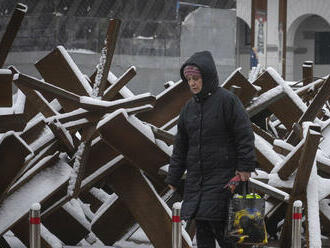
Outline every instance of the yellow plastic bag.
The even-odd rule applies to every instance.
[[[232,200],[229,215],[228,227],[227,236],[232,242],[237,244],[258,245],[264,245],[268,243],[266,228],[264,220],[264,215],[265,201],[260,195],[256,194],[247,194],[245,195],[235,195]]]

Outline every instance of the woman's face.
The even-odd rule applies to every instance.
[[[186,78],[188,82],[188,86],[189,85],[191,91],[193,94],[197,94],[201,91],[202,87],[202,77],[197,75],[190,75]]]

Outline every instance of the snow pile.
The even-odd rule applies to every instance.
[[[281,94],[283,92],[283,88],[280,86],[278,86],[266,92],[261,95],[255,100],[254,100],[252,104],[248,106],[247,111],[251,110],[249,109],[253,109],[257,106],[263,105],[263,104],[276,96]]]
[[[252,83],[256,80],[263,70],[263,66],[260,64],[258,64],[257,67],[252,67],[251,71],[250,72],[248,77],[248,81]]]
[[[116,100],[112,101],[107,101],[101,100],[97,98],[94,98],[86,96],[80,96],[80,103],[87,104],[95,105],[96,106],[109,107],[114,106],[118,104],[122,104],[130,101],[142,99],[148,97],[152,96],[151,95],[150,93],[143,93],[145,94],[140,94],[135,96],[123,99]]]
[[[40,211],[41,209],[41,205],[38,203],[34,203],[33,205],[32,203],[31,210],[36,211]]]
[[[320,222],[319,213],[319,208],[318,187],[318,181],[317,170],[315,160],[314,162],[310,177],[307,187],[307,192],[306,197],[307,195],[308,215],[308,220],[309,226],[308,224],[309,234],[309,247],[322,247],[321,238]]]
[[[290,144],[280,139],[275,139],[273,143],[276,146],[281,147],[288,151],[292,151],[294,148],[295,147]]]

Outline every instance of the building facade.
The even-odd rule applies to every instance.
[[[323,76],[329,74],[330,70],[330,0],[287,0],[287,41],[286,46],[287,50],[286,57],[286,71],[285,76],[287,80],[302,80],[302,65],[304,61],[314,61],[314,77]],[[269,0],[267,3],[266,40],[266,57],[263,62],[265,67],[271,66],[281,73],[281,60],[280,55],[281,49],[279,40],[281,36],[278,31],[279,7],[279,0]],[[247,73],[249,66],[249,31],[251,27],[251,12],[252,0],[237,0],[238,46],[237,60],[239,66],[243,67],[243,72]]]

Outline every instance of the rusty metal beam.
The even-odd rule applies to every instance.
[[[273,161],[272,161],[268,158],[267,153],[271,152],[276,153],[271,149],[273,148],[269,148],[265,147],[263,142],[258,142],[258,139],[262,139],[262,137],[260,137],[256,136],[255,148],[257,160],[258,163],[260,168],[268,173],[270,173],[274,167],[275,166]]]
[[[87,89],[85,84],[87,81],[70,56],[63,46],[57,46],[53,51],[43,58],[35,63],[36,67],[45,81],[53,85],[61,88],[68,91],[81,96],[89,96],[89,93]]]
[[[241,88],[241,89],[238,95],[239,99],[240,99],[244,106],[247,106],[252,99],[257,93],[257,89],[243,76],[239,70],[236,70],[231,76],[231,77],[226,79],[226,82],[221,86],[229,91],[231,86],[235,85]]]
[[[70,101],[75,107],[79,107],[80,99],[79,95],[76,94],[46,82],[37,79],[24,74],[18,74],[17,78],[14,79],[14,83],[18,85],[22,85],[39,91],[51,94],[55,97],[61,99]]]
[[[74,146],[72,138],[69,132],[55,120],[52,122],[47,123],[47,125],[51,130],[53,133],[55,137],[63,146],[69,155],[72,156],[74,153],[76,149],[76,147]]]
[[[275,115],[289,131],[291,129],[293,124],[298,120],[302,113],[302,110],[299,109],[297,105],[294,104],[292,100],[288,97],[287,96],[282,99],[282,100],[277,102],[270,105],[268,109],[275,114]],[[286,106],[286,111],[283,111],[283,106]]]
[[[9,191],[8,194],[10,194],[14,192],[20,188],[20,187],[24,187],[25,182],[26,183],[32,178],[43,170],[57,163],[59,159],[59,152],[57,151],[52,154],[47,156],[46,158],[46,155],[44,159],[37,167],[33,168],[32,166],[29,168],[27,168],[24,174],[25,175],[20,175],[21,177],[11,186]]]
[[[27,6],[23,4],[19,3],[18,3],[12,15],[8,25],[7,26],[6,30],[1,40],[0,45],[0,68],[2,68],[5,63],[7,56],[16,36],[19,29],[22,23],[24,16],[27,11]]]
[[[275,88],[271,90],[268,92],[264,93],[264,95],[260,95],[260,100],[253,103],[249,106],[246,109],[247,112],[250,118],[254,117],[273,106],[279,102],[283,101],[285,99],[286,95],[278,85],[278,88]],[[266,95],[274,93],[275,91],[277,94],[271,97],[269,97]]]
[[[8,230],[14,228],[17,222],[24,219],[28,220],[28,214],[29,210],[33,203],[38,202],[43,206],[47,206],[50,202],[46,203],[48,199],[52,201],[58,197],[53,197],[58,191],[62,185],[66,185],[69,179],[71,168],[69,165],[62,161],[57,161],[56,163],[44,170],[30,178],[23,186],[12,192],[8,196],[2,203],[0,207],[0,215],[2,222],[0,229],[0,235],[4,234]],[[21,202],[21,199],[25,199],[24,204],[17,204],[17,202]],[[16,203],[15,207],[11,206]],[[2,216],[6,214],[6,217]],[[52,175],[51,177],[48,175]]]
[[[190,92],[189,87],[186,83],[181,81],[170,87],[161,93],[156,97],[156,101],[154,107],[154,109],[150,111],[137,114],[137,117],[142,120],[150,123],[157,127],[161,127],[167,123],[170,120],[174,118],[179,114],[181,109],[186,102],[192,97],[192,93]]]
[[[39,61],[35,63],[36,68],[40,73],[45,81],[52,85],[53,85],[62,89],[80,96],[89,96],[91,89],[89,85],[87,80],[78,68],[64,47],[58,45],[53,51]],[[79,107],[61,98],[57,98],[65,110],[66,111],[71,111]],[[58,96],[51,95],[47,92],[42,92],[48,100],[52,99]]]
[[[174,144],[175,137],[176,136],[166,131],[156,127],[152,126],[151,127],[151,128],[155,137],[156,138],[161,140],[165,142],[169,146]]]
[[[166,248],[171,247],[171,219],[164,208],[151,187],[146,180],[146,179],[136,167],[125,164],[111,174],[109,180],[113,189],[127,207],[136,220],[140,225],[154,246],[160,248]],[[183,247],[189,247],[183,238]],[[123,180],[123,178],[127,178],[128,176],[131,180]]]
[[[108,74],[110,70],[112,60],[115,48],[121,22],[119,19],[111,19],[109,23],[109,24],[106,37],[105,52],[105,59],[104,68],[101,75],[100,81],[100,85],[98,85],[99,89],[98,92],[98,96],[103,96],[104,91],[106,87],[107,82]],[[97,74],[96,77],[98,76]]]
[[[122,157],[124,156],[120,155],[119,155],[99,168],[93,174],[86,177],[81,183],[81,185],[80,192],[84,192],[90,189],[98,182],[109,175],[124,163],[128,162]],[[67,194],[66,195],[59,198],[56,202],[52,201],[53,204],[47,204],[47,206],[43,212],[42,213],[42,218],[45,218],[52,213],[69,201],[73,198],[71,196]],[[64,190],[66,194],[67,192],[67,185],[63,185],[60,190]]]
[[[293,151],[290,152],[286,159],[286,161],[280,169],[279,168],[278,174],[282,181],[283,180],[287,180],[290,175],[298,168],[299,164],[299,160],[301,156],[301,153],[303,149],[305,142],[303,141],[301,141],[296,147]]]
[[[108,144],[121,153],[130,161],[130,163],[142,169],[151,177],[155,179],[155,182],[162,183],[158,173],[160,167],[168,163],[169,159],[169,155],[167,154],[153,142],[136,126],[126,119],[124,112],[119,112],[108,119],[104,120],[102,124],[98,126],[98,130],[107,144]],[[144,155],[148,153],[148,157]]]
[[[272,89],[273,88],[277,87],[278,85],[274,79],[273,80],[272,76],[266,71],[256,79],[253,83],[253,85],[255,85],[261,87],[261,90],[258,91],[258,95],[260,95]]]
[[[256,124],[252,123],[252,125],[253,131],[264,139],[270,144],[274,144],[273,143],[275,139],[275,137],[274,137],[269,133],[262,129],[258,126]]]
[[[135,67],[130,67],[121,77],[117,79],[117,81],[112,84],[109,88],[104,91],[104,94],[102,98],[104,100],[113,100],[122,88],[136,75],[136,71]]]
[[[10,70],[2,69],[0,69],[0,107],[11,107],[13,103],[12,100],[12,83],[13,75]]]
[[[26,124],[25,115],[23,114],[10,114],[8,115],[0,115],[0,132],[3,133],[7,132],[8,131],[22,131],[24,128]]]
[[[326,208],[325,210],[322,205],[325,205],[325,207],[329,206],[329,199],[324,199],[320,201],[320,214],[321,230],[322,234],[328,236],[329,238],[330,234],[330,216],[327,216],[326,212]]]
[[[21,84],[16,84],[18,87],[24,94],[31,105],[32,105],[36,112],[38,112],[42,113],[45,117],[49,117],[57,114],[57,113],[51,106],[48,101],[44,98],[42,94],[37,91],[25,86]]]
[[[330,78],[329,75],[319,92],[315,97],[312,102],[308,107],[307,109],[302,115],[299,119],[298,124],[302,125],[303,122],[308,121],[314,121],[322,107],[326,102],[329,98],[330,86]],[[294,132],[291,132],[287,140],[288,143],[295,145],[300,141],[299,137],[296,136]]]
[[[264,194],[267,194],[279,200],[284,202],[288,202],[289,198],[289,195],[285,192],[278,189],[260,181],[256,179],[250,178],[248,183],[250,188],[254,189]]]
[[[131,226],[135,223],[135,219],[132,215],[129,210],[126,206],[125,203],[118,198],[118,199],[114,201],[110,206],[106,206],[102,214],[93,220],[91,229],[97,236],[102,242],[108,245],[112,245],[122,237],[124,236]],[[122,180],[127,181],[127,176],[123,176]],[[111,225],[111,228],[103,228],[109,225]]]
[[[282,229],[280,241],[280,246],[284,248],[289,248],[291,244],[291,236],[292,210],[293,204],[295,200],[301,200],[305,203],[306,229],[304,230],[308,230],[308,208],[306,198],[306,190],[310,176],[315,157],[319,142],[321,136],[320,133],[313,130],[313,126],[311,126],[308,131],[306,139],[301,155],[297,172],[294,183],[293,188],[291,192],[285,220]],[[306,237],[308,242],[309,237],[307,232]]]
[[[0,202],[2,201],[6,193],[8,192],[9,188],[17,178],[20,173],[24,170],[24,165],[25,157],[29,154],[33,152],[20,137],[13,132],[9,134],[3,138],[0,144],[0,176],[1,174],[0,183]]]
[[[260,167],[260,168],[268,173],[270,173],[274,167],[273,163],[257,148],[256,149],[256,155],[258,163]]]
[[[90,232],[86,226],[75,216],[71,212],[67,210],[69,208],[66,206],[72,204],[69,202],[42,220],[43,225],[52,233],[67,245],[75,245],[83,239]]]
[[[270,199],[272,198],[268,199],[267,198],[267,202],[270,202],[274,204],[274,206],[265,216],[265,218],[266,228],[269,235],[277,237],[278,229],[278,223],[285,218],[285,214],[287,206],[287,204],[283,202],[274,201],[274,199]]]
[[[142,94],[130,100],[125,101],[121,100],[113,101],[115,102],[100,101],[90,102],[94,99],[88,97],[82,98],[80,96],[68,91],[37,79],[20,73],[16,79],[15,77],[14,84],[21,85],[50,94],[57,98],[64,100],[70,103],[72,107],[77,108],[83,108],[92,110],[96,111],[99,110],[107,112],[111,112],[119,108],[130,108],[139,106],[147,104],[151,104],[155,101],[155,97],[149,94]]]

